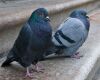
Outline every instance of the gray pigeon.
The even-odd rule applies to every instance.
[[[50,47],[52,40],[51,41],[52,37],[52,30],[51,26],[49,22],[49,18],[47,10],[43,8],[39,8],[35,10],[32,14],[29,19],[23,26],[20,32],[18,37],[15,42],[12,49],[11,50],[8,54],[7,58],[1,66],[4,67],[9,66],[10,63],[14,61],[16,61],[20,64],[27,69],[27,71],[26,75],[30,77],[31,77],[31,75],[29,71],[29,66],[32,64],[36,65],[39,60],[40,62],[43,58],[45,51]]]
[[[55,46],[55,48],[58,50],[53,51],[57,54],[61,54],[63,53],[67,56],[76,58],[80,58],[81,57],[77,55],[79,54],[77,51],[83,44],[87,38],[89,30],[90,24],[89,19],[88,21],[89,16],[88,18],[86,11],[82,10],[77,10],[73,11],[67,19],[61,24],[57,30],[53,35],[53,39],[52,40]],[[51,51],[51,55],[53,53],[52,49]],[[47,54],[50,54],[50,52],[48,53],[47,51]]]

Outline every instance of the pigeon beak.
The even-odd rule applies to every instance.
[[[85,17],[89,19],[89,17],[87,16]]]
[[[46,18],[47,21],[50,21],[50,19],[48,15]]]

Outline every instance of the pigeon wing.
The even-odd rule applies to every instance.
[[[66,39],[64,38],[60,35],[59,34],[59,38],[63,45],[67,47],[70,47],[76,44],[77,42],[78,44],[81,40],[82,44],[85,40],[87,36],[87,32],[83,23],[81,23],[83,22],[78,19],[74,18],[71,18],[69,19],[62,24],[61,23],[62,28],[60,28],[61,32],[67,37]]]

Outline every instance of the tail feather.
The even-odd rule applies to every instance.
[[[2,63],[1,67],[5,67],[9,66],[11,62],[15,61],[15,58],[13,53],[13,49],[10,51],[9,52],[7,56],[7,59]]]
[[[14,60],[10,59],[7,59],[2,63],[1,67],[6,67],[10,65],[10,63]]]

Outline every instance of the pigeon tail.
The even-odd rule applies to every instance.
[[[9,66],[12,61],[14,61],[13,58],[8,58],[10,59],[6,59],[2,64],[1,67],[5,67]]]

